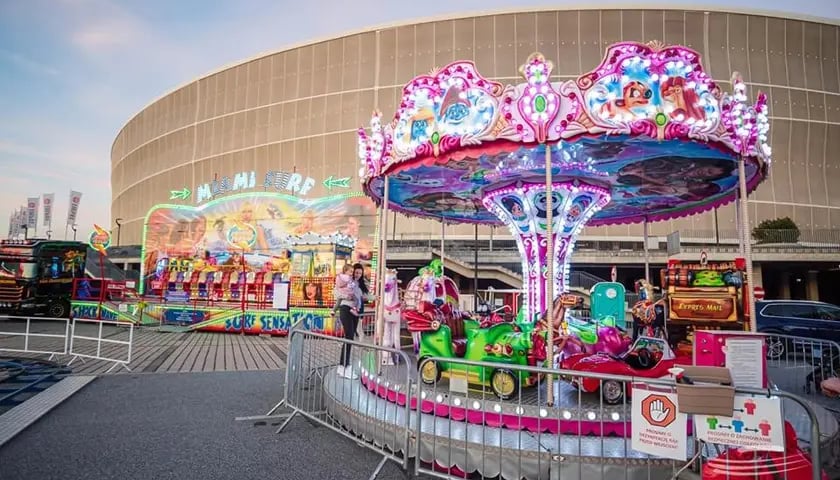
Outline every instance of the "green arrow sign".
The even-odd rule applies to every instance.
[[[192,192],[186,187],[181,190],[174,190],[170,192],[170,200],[179,199],[185,200],[189,198]]]
[[[332,175],[325,179],[323,183],[326,188],[330,190],[334,187],[338,187],[349,188],[350,177],[338,178],[334,178]]]

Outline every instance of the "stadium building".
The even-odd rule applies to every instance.
[[[779,232],[780,242],[753,250],[768,296],[840,300],[828,285],[835,282],[840,258],[840,161],[840,28],[833,22],[809,19],[789,19],[748,12],[669,10],[592,10],[527,11],[446,18],[384,27],[303,44],[253,58],[196,79],[154,101],[128,121],[116,137],[112,149],[112,218],[123,245],[140,245],[147,212],[158,203],[199,205],[224,193],[275,190],[315,197],[359,190],[357,129],[367,125],[374,108],[392,116],[399,103],[403,85],[414,77],[455,60],[473,60],[482,75],[506,84],[520,82],[519,67],[532,52],[539,51],[554,63],[556,80],[571,79],[598,66],[608,45],[621,41],[656,41],[687,46],[701,53],[706,71],[727,92],[732,72],[740,71],[754,95],[758,89],[769,94],[773,156],[770,176],[749,199],[751,222],[790,217],[800,233]],[[731,204],[703,215],[650,225],[649,253],[653,267],[664,264],[670,255],[697,256],[706,249],[710,258],[727,259],[737,255],[736,209]],[[643,274],[642,224],[586,229],[572,260],[582,286],[617,266],[623,281]],[[481,253],[478,265],[482,278],[515,285],[508,269],[519,269],[518,254],[504,229],[447,226],[445,251],[458,273],[470,279],[476,242]],[[387,234],[393,239],[393,261],[407,265],[427,260],[440,246],[440,223],[402,217]],[[128,249],[121,259],[127,265],[140,263]],[[675,237],[672,233],[679,232],[681,248],[675,251]]]

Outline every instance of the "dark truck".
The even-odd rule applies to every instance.
[[[45,315],[56,318],[65,318],[70,316],[74,279],[84,278],[87,252],[87,245],[81,242],[38,239],[0,241],[0,314],[13,315]]]

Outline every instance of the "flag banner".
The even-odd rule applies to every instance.
[[[16,209],[14,214],[13,229],[13,237],[17,237],[21,232],[21,225],[23,221],[23,210],[19,208]]]
[[[52,221],[52,214],[54,199],[54,194],[50,193],[50,194],[42,194],[43,206],[43,226],[47,227],[51,227]]]
[[[29,229],[34,229],[37,227],[38,207],[39,201],[39,197],[29,197],[27,200],[26,220],[26,224]]]
[[[68,212],[67,219],[67,225],[72,225],[76,223],[79,205],[82,194],[81,192],[71,191],[70,194],[70,199]]]

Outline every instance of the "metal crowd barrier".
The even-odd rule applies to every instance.
[[[787,463],[753,466],[745,471],[744,460],[718,456],[728,448],[723,445],[688,440],[686,460],[673,460],[637,452],[632,445],[630,423],[632,403],[627,394],[633,389],[654,391],[658,394],[676,395],[673,380],[644,378],[471,361],[448,358],[425,358],[419,365],[420,379],[444,370],[453,378],[461,378],[455,390],[451,380],[447,388],[418,381],[417,395],[422,399],[434,399],[436,416],[430,416],[431,408],[420,408],[415,411],[415,473],[450,479],[464,478],[465,474],[477,473],[482,478],[537,478],[622,479],[686,478],[691,471],[701,472],[707,460],[718,455],[713,464],[728,472],[723,478],[788,479]],[[804,410],[798,421],[800,429],[811,433],[803,443],[810,452],[813,463],[809,478],[820,480],[821,454],[821,439],[819,419],[809,402],[785,391],[737,388],[735,394],[757,399],[779,397],[783,411],[780,418],[790,420],[792,407]],[[483,375],[499,387],[513,387],[510,400],[502,401],[487,387],[465,388],[467,376]],[[546,377],[550,373],[567,381],[557,383],[553,407],[546,405]],[[585,398],[582,390],[601,392],[595,399],[589,394]],[[457,418],[473,418],[470,423],[453,419],[458,408]],[[449,415],[440,415],[441,408],[450,410]],[[799,471],[790,480],[803,478]],[[529,381],[535,383],[528,388],[522,385]],[[690,417],[688,423],[695,430]]]
[[[68,351],[69,339],[71,328],[70,320],[65,318],[0,316],[0,352],[43,354],[50,355],[50,360],[56,355],[66,355]]]
[[[822,381],[840,375],[840,344],[827,340],[771,333],[766,333],[767,359],[770,379],[781,389],[817,398],[824,397],[821,392],[820,385]],[[835,405],[835,409],[840,409],[840,405]]]
[[[130,372],[128,365],[131,361],[132,355],[134,331],[134,324],[130,322],[80,319],[74,319],[72,325],[68,353],[73,357],[67,366],[77,359],[105,360],[114,364],[106,373],[110,373],[114,369],[121,366]],[[128,339],[124,340],[113,338],[125,334],[126,330]],[[112,327],[108,335],[105,335],[105,326]],[[94,335],[88,334],[91,330],[95,331]],[[94,328],[86,328],[90,325]],[[120,330],[113,332],[115,328]]]
[[[276,433],[283,431],[292,419],[299,415],[313,422],[325,426],[383,457],[370,478],[375,478],[389,459],[407,470],[409,455],[410,412],[408,401],[403,407],[396,404],[369,401],[368,392],[362,384],[359,377],[362,371],[376,370],[383,360],[394,364],[398,370],[396,374],[406,387],[411,385],[414,366],[407,355],[402,351],[301,330],[293,330],[290,336],[290,347],[287,361],[284,398],[280,404],[291,412],[281,416],[286,418]],[[342,360],[349,347],[349,367],[342,367]],[[329,413],[340,411],[345,421],[341,422]],[[268,413],[273,414],[280,405]]]
[[[630,404],[622,402],[611,407],[602,395],[590,401],[588,395],[564,382],[557,383],[552,407],[547,405],[547,375],[563,376],[569,381],[586,382],[585,388],[625,392],[636,379],[609,375],[589,374],[510,364],[501,364],[449,358],[425,358],[419,365],[418,395],[450,410],[449,415],[428,415],[432,411],[427,407],[415,410],[416,439],[415,473],[448,479],[464,478],[464,474],[476,473],[481,478],[571,479],[642,480],[674,477],[684,464],[639,453],[632,449],[629,434]],[[449,374],[449,385],[423,383],[438,376],[442,370]],[[491,384],[511,397],[503,402],[492,390]],[[669,394],[673,391],[673,383],[655,381]],[[484,377],[489,385],[483,387],[468,383],[468,377],[474,382]],[[468,438],[467,442],[452,440],[453,436]],[[472,419],[466,423],[452,417]]]
[[[812,402],[782,390],[737,388],[735,393],[743,404],[775,405],[781,422],[790,422],[799,434],[798,447],[810,454],[811,466],[803,453],[754,453],[758,459],[722,443],[696,440],[699,428],[714,429],[709,422],[722,425],[721,420],[686,415],[684,443],[676,457],[643,453],[633,439],[632,413],[644,397],[672,398],[678,389],[671,378],[656,379],[473,361],[456,358],[425,358],[415,367],[405,352],[295,329],[291,335],[283,400],[267,415],[282,422],[277,432],[282,432],[297,415],[328,428],[383,456],[370,479],[374,479],[389,459],[399,464],[408,473],[446,479],[567,479],[638,480],[700,478],[700,472],[717,471],[715,479],[750,479],[821,480],[823,460],[837,454],[824,451],[825,445],[837,444],[837,419],[823,411],[818,415]],[[342,348],[351,347],[351,372],[348,377],[338,375]],[[664,399],[661,405],[647,404],[652,416],[675,414]],[[547,402],[548,375],[565,380],[554,384],[553,405]],[[831,439],[821,436],[821,424],[827,426]],[[273,415],[281,406],[291,410],[287,414]],[[742,429],[733,422],[720,428]],[[449,383],[438,381],[444,371]]]

